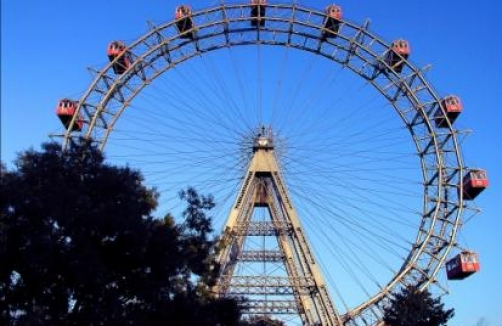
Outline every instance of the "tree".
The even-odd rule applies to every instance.
[[[245,320],[241,323],[241,326],[284,326],[285,324],[284,322],[277,320],[271,318],[270,316],[266,315],[254,315]]]
[[[454,316],[454,309],[445,310],[444,305],[439,298],[433,298],[428,290],[420,291],[417,287],[411,286],[404,288],[390,300],[390,305],[384,311],[384,316],[383,320],[387,326],[435,326],[446,325],[447,321]]]
[[[207,325],[237,325],[240,317],[239,303],[234,300],[213,298],[207,294],[207,287],[202,281],[211,281],[215,270],[210,257],[215,243],[208,236],[211,231],[210,219],[205,215],[214,205],[211,197],[200,196],[191,188],[181,192],[181,197],[187,201],[187,208],[183,215],[185,222],[177,224],[172,216],[168,215],[163,219],[156,219],[152,215],[157,203],[157,192],[142,185],[143,179],[138,171],[106,164],[100,151],[86,141],[79,141],[63,153],[59,145],[52,143],[44,144],[41,152],[30,150],[18,156],[15,170],[9,171],[2,165],[0,183],[0,325],[7,325]]]

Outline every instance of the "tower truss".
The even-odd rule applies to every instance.
[[[342,321],[328,294],[327,288],[302,228],[293,204],[288,194],[274,150],[272,132],[263,128],[255,139],[252,157],[243,183],[228,218],[221,238],[217,260],[221,267],[220,274],[214,291],[220,296],[247,296],[246,307],[248,313],[265,315],[280,314],[297,314],[305,325],[341,325]],[[261,218],[254,212],[260,208],[266,210],[266,216]],[[255,274],[259,264],[264,268],[260,276]],[[258,241],[251,238],[263,238]]]

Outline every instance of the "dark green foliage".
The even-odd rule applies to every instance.
[[[211,281],[213,268],[209,255],[215,244],[207,238],[211,228],[206,212],[214,206],[212,198],[200,196],[191,188],[180,194],[189,204],[184,214],[185,223],[176,224],[170,215],[160,221],[151,216],[157,200],[156,192],[143,186],[141,173],[127,168],[121,168],[105,164],[101,153],[88,143],[82,142],[63,153],[58,144],[44,144],[42,152],[28,151],[18,157],[15,171],[7,171],[2,165],[0,187],[0,325],[149,325],[237,325],[240,315],[239,304],[233,300],[216,300],[207,295],[208,287],[199,281]]]
[[[408,287],[402,289],[401,293],[397,293],[391,301],[389,306],[385,309],[384,316],[384,321],[387,326],[435,326],[446,325],[447,321],[454,316],[454,309],[445,310],[444,305],[439,298],[433,298],[427,290],[420,291],[415,287]]]

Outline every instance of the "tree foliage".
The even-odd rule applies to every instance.
[[[276,320],[267,315],[253,315],[243,321],[240,326],[285,326],[285,323],[279,320]]]
[[[151,215],[157,204],[157,192],[145,187],[140,173],[127,167],[116,167],[105,163],[102,154],[89,143],[81,142],[64,152],[54,143],[44,144],[40,152],[30,150],[18,156],[15,169],[11,172],[2,166],[0,184],[0,325],[24,325],[238,325],[240,310],[237,300],[215,299],[207,295],[207,286],[201,281],[211,281],[214,271],[210,256],[214,243],[208,237],[211,230],[210,221],[206,214],[214,205],[211,197],[200,196],[193,188],[182,191],[181,196],[187,203],[183,223],[177,224],[169,214],[163,219],[156,219]]]
[[[445,310],[444,305],[439,298],[433,298],[428,290],[420,291],[418,288],[409,286],[404,288],[391,299],[390,304],[385,310],[383,319],[386,325],[391,326],[435,326],[446,325],[447,321],[454,316],[454,309],[449,309]]]

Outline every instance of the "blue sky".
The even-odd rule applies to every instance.
[[[450,325],[464,326],[473,325],[483,316],[491,326],[502,325],[501,247],[502,227],[500,216],[502,185],[500,122],[502,118],[499,101],[502,78],[502,63],[499,59],[502,48],[499,43],[501,26],[499,15],[502,5],[499,1],[489,0],[466,6],[452,0],[440,1],[429,0],[409,2],[388,1],[340,1],[346,20],[358,23],[371,19],[370,30],[387,40],[405,38],[410,41],[413,53],[410,60],[418,67],[432,65],[426,76],[440,94],[458,94],[462,99],[465,110],[456,122],[457,129],[473,131],[461,142],[466,166],[486,168],[490,181],[490,188],[475,201],[483,212],[467,222],[458,240],[479,253],[482,265],[481,272],[461,282],[448,282],[450,294],[444,298],[445,305],[456,308],[456,316]],[[1,0],[1,160],[10,164],[17,153],[32,147],[37,148],[43,142],[48,140],[48,134],[61,130],[54,112],[57,100],[62,97],[80,98],[92,79],[86,67],[102,67],[108,63],[104,52],[109,41],[116,39],[132,42],[147,31],[147,20],[159,24],[172,19],[175,4],[160,0],[136,1],[66,1],[62,0],[30,1]],[[220,2],[195,0],[191,5],[195,10],[214,6]],[[307,7],[322,8],[327,4],[318,0],[298,2]]]

